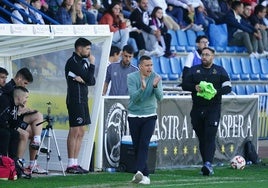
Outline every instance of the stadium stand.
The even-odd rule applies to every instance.
[[[170,62],[171,70],[173,74],[177,74],[179,78],[181,77],[182,73],[182,67],[181,58],[176,57],[174,58],[170,58]]]
[[[221,64],[226,70],[230,77],[230,79],[234,81],[235,80],[240,80],[240,75],[238,74],[234,74],[232,69],[231,64],[230,57],[221,57]]]

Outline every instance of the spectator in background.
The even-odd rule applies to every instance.
[[[61,7],[63,0],[46,0],[46,1],[48,5],[48,12],[47,10],[49,17],[50,15],[53,19],[57,19],[57,15],[56,17],[59,8]]]
[[[267,27],[268,25],[268,0],[266,0],[264,1],[260,4],[266,7],[266,15],[264,19],[264,22]]]
[[[137,8],[131,13],[130,18],[131,24],[133,28],[137,28],[137,31],[131,31],[130,33],[130,37],[134,38],[136,42],[139,49],[140,50],[146,50],[150,52],[148,54],[146,51],[146,55],[151,55],[160,56],[164,55],[164,51],[162,47],[158,44],[158,40],[157,40],[161,35],[161,34],[160,30],[156,30],[151,28],[149,24],[150,18],[148,11],[148,0],[139,0],[137,2],[138,4],[138,8]]]
[[[40,24],[45,24],[44,20],[41,14],[31,9],[28,11],[30,11],[33,16],[34,14],[34,16],[38,21],[39,19]],[[41,1],[39,0],[31,0],[30,2],[30,6],[31,5],[38,10],[41,10]]]
[[[109,94],[111,96],[117,96],[128,95],[127,82],[127,75],[138,70],[136,66],[131,65],[131,61],[133,57],[134,54],[133,49],[130,45],[125,45],[122,51],[122,59],[121,61],[117,63],[113,63],[108,66],[106,74],[106,77],[103,90],[103,95],[106,95],[109,83],[111,82],[111,86]]]
[[[1,88],[5,86],[7,77],[8,76],[8,72],[5,68],[1,67],[0,68],[0,96],[1,94]]]
[[[214,20],[216,24],[222,24],[223,22],[223,18],[226,12],[221,11],[221,8],[218,0],[202,0],[203,3],[206,11],[207,15]]]
[[[266,7],[265,7],[262,5],[257,5],[256,7],[255,5],[254,13],[251,15],[249,19],[251,23],[254,27],[258,29],[258,31],[260,34],[260,38],[258,42],[259,45],[258,46],[259,48],[257,49],[261,56],[267,56],[268,54],[268,26],[265,25],[264,19],[267,13]]]
[[[157,38],[158,42],[162,47],[165,52],[164,56],[167,57],[171,57],[172,55],[170,48],[171,46],[171,34],[168,33],[168,29],[163,20],[163,11],[161,7],[155,7],[152,12],[151,16],[150,25],[153,29],[158,30],[160,30],[161,34],[159,38]]]
[[[127,44],[129,37],[129,31],[126,25],[126,21],[121,11],[122,8],[120,3],[115,1],[109,7],[101,19],[99,23],[100,24],[108,24],[110,28],[110,31],[114,33],[113,36],[112,44],[117,46],[121,49]]]
[[[15,9],[12,11],[12,15],[19,19],[20,20],[18,20],[13,17],[11,17],[11,20],[13,24],[24,24],[21,21],[25,22],[27,24],[36,24],[35,20],[33,20],[29,17],[34,17],[27,6],[21,2],[17,1],[16,0],[14,6],[20,10]],[[29,5],[29,1],[28,0],[24,0],[24,3],[28,3]],[[25,13],[22,13],[23,12]]]
[[[168,29],[177,30],[181,29],[180,28],[180,27],[170,15],[166,14],[167,4],[165,0],[149,0],[148,3],[149,3],[148,6],[148,10],[151,15],[153,10],[156,7],[161,7],[163,12],[163,21],[165,25],[166,25]]]
[[[135,161],[132,161],[136,170],[136,174],[133,176],[132,183],[145,184],[150,184],[149,172],[148,167],[148,156],[149,144],[152,136],[155,130],[155,125],[157,118],[157,103],[163,99],[163,94],[162,81],[160,76],[153,72],[153,64],[152,59],[148,56],[142,56],[139,60],[139,71],[131,73],[127,77],[127,84],[129,96],[128,111],[128,120],[130,133],[132,140],[134,149],[135,157]]]
[[[74,5],[73,3],[71,14],[72,20],[72,24],[81,24],[79,25],[85,24],[87,23],[86,16],[85,12],[83,12],[82,7],[82,0],[74,0]]]
[[[187,76],[187,74],[189,70],[192,66],[201,64],[201,54],[203,49],[209,45],[208,37],[204,35],[199,35],[201,36],[197,36],[196,41],[196,45],[197,49],[192,52],[191,52],[187,55],[186,62],[185,61],[183,71],[182,78],[183,80],[186,74]]]
[[[253,48],[251,40],[251,36],[254,35],[254,36],[258,36],[258,30],[251,25],[247,23],[244,19],[240,18],[243,13],[243,3],[239,1],[235,1],[233,2],[232,3],[231,10],[228,12],[224,18],[224,22],[227,24],[228,36],[228,45],[233,46],[245,46],[250,57],[255,58],[259,58],[259,54],[253,52]]]
[[[115,46],[112,45],[110,50],[109,59],[108,65],[114,63],[118,62],[120,58],[121,53],[121,49],[119,47]]]
[[[56,14],[56,20],[61,24],[68,25],[72,25],[72,15],[71,15],[73,3],[74,3],[74,0],[63,0],[63,1]]]

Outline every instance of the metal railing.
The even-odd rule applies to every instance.
[[[258,93],[254,94],[259,96],[259,111],[258,113],[259,119],[258,136],[259,140],[268,140],[268,93]]]

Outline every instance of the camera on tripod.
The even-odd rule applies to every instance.
[[[60,163],[62,170],[63,175],[65,176],[65,173],[62,162],[56,137],[53,127],[53,122],[54,120],[52,116],[51,115],[51,102],[48,102],[47,105],[47,114],[43,122],[38,123],[36,126],[37,126],[46,122],[47,122],[47,124],[45,128],[43,128],[43,138],[42,138],[40,146],[36,155],[34,165],[35,165],[38,158],[40,152],[45,153],[46,155],[47,160],[46,167],[46,174],[48,174],[48,164],[50,160],[51,147],[50,142],[51,137],[54,141],[58,156],[58,159]],[[44,140],[47,136],[47,147],[42,147],[44,143]]]

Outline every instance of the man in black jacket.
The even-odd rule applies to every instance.
[[[231,92],[231,83],[228,75],[224,68],[220,66],[213,64],[214,56],[214,50],[208,47],[204,47],[202,51],[201,56],[202,60],[202,64],[191,67],[185,76],[182,83],[182,89],[187,91],[191,91],[192,98],[193,104],[192,109],[190,113],[192,126],[198,138],[199,142],[199,147],[202,159],[204,165],[201,169],[201,173],[204,175],[212,175],[214,172],[212,166],[216,145],[215,142],[216,135],[220,119],[221,111],[221,105],[222,95],[226,94]],[[206,94],[206,90],[201,86],[201,82],[205,81],[214,88],[214,94],[207,98]]]
[[[66,101],[69,117],[69,132],[67,140],[68,160],[68,165],[66,171],[68,173],[77,174],[88,173],[89,171],[82,168],[78,163],[78,157],[79,153],[85,130],[84,129],[85,126],[91,123],[89,114],[88,101],[88,86],[92,86],[95,85],[95,79],[94,75],[95,67],[95,58],[90,52],[91,46],[91,42],[84,38],[78,38],[75,43],[75,51],[71,57],[68,60],[65,66],[65,75],[67,83],[67,96]]]

